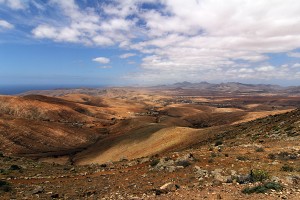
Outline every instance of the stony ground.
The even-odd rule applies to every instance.
[[[297,110],[287,114],[273,116],[234,126],[221,132],[214,138],[177,152],[172,152],[131,160],[124,159],[117,162],[108,162],[104,164],[78,166],[43,163],[23,158],[11,157],[0,154],[0,191],[1,199],[189,199],[299,199],[300,193],[300,111]]]
[[[254,142],[234,145],[235,141],[228,140],[216,147],[216,143],[180,152],[176,152],[149,158],[143,158],[129,161],[125,160],[119,162],[100,165],[77,166],[40,163],[33,161],[19,158],[1,157],[1,199],[253,199],[257,198],[270,199],[299,199],[300,191],[300,153],[298,144],[299,138],[286,143],[288,151],[281,153],[281,141],[271,141],[264,144]],[[272,182],[280,184],[283,188],[278,190],[274,188],[259,194],[245,194],[241,192],[244,188],[260,185],[265,182]],[[259,177],[253,178],[250,172],[251,171]],[[4,182],[10,184],[6,187],[2,186]],[[273,152],[273,158],[269,152]]]

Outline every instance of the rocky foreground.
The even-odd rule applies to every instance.
[[[260,163],[252,154],[245,158],[236,158],[235,154],[224,153],[237,147],[225,148],[218,146],[212,148],[211,155],[206,155],[205,148],[193,150],[193,154],[185,152],[172,154],[162,157],[143,158],[130,161],[125,160],[115,163],[109,163],[100,165],[80,166],[62,166],[53,164],[39,163],[24,159],[5,157],[1,157],[1,199],[7,199],[157,199],[252,199],[256,198],[271,199],[298,199],[300,194],[300,182],[299,169],[295,169],[291,166],[283,163],[288,162],[275,159],[270,160],[270,163]],[[299,159],[299,152],[295,154],[288,154],[288,159]],[[270,172],[265,170],[268,164],[275,168],[281,168]],[[242,147],[251,151],[255,146]]]
[[[300,112],[297,110],[290,113],[265,118],[235,126],[218,133],[215,137],[186,149],[176,152],[172,152],[131,160],[124,158],[117,162],[79,166],[43,163],[23,158],[12,157],[0,154],[0,187],[1,199],[259,199],[299,199],[300,193],[300,136],[299,132],[300,126]]]

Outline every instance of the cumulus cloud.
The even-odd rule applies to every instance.
[[[94,58],[93,61],[103,64],[106,64],[110,62],[110,59],[105,57],[96,57],[98,58]]]
[[[133,53],[128,53],[120,55],[120,58],[124,59],[135,56],[137,54]]]
[[[146,71],[133,75],[143,80],[147,77],[162,79],[166,77],[165,75],[172,74],[174,80],[182,79],[183,75],[191,78],[196,77],[201,80],[211,78],[214,80],[225,78],[228,80],[237,78],[235,77],[256,79],[283,78],[289,74],[291,78],[297,78],[291,69],[291,67],[278,70],[273,66],[262,66],[258,64],[271,59],[269,55],[273,53],[282,53],[299,48],[300,37],[300,29],[298,28],[300,24],[300,7],[294,7],[294,5],[300,6],[300,2],[295,0],[288,1],[283,4],[278,0],[254,2],[245,0],[241,1],[230,0],[226,1],[218,0],[195,1],[165,0],[165,12],[152,10],[142,15],[146,22],[146,26],[149,30],[148,34],[149,40],[136,43],[131,45],[131,48],[138,50],[149,55],[144,58],[141,66]],[[253,66],[257,66],[255,69],[243,68],[240,63],[241,61]]]
[[[15,26],[10,23],[4,20],[1,20],[0,18],[0,30],[1,28],[4,29],[13,29],[14,27]]]
[[[112,39],[109,38],[104,36],[98,35],[93,38],[92,39],[95,44],[101,46],[109,46],[114,44],[114,41],[113,43]]]
[[[0,0],[0,4],[3,4],[10,8],[14,10],[21,10],[26,8],[27,4],[28,3],[24,0]]]
[[[80,33],[78,30],[67,27],[66,27],[59,29],[56,28],[51,26],[45,25],[40,25],[32,31],[32,32],[36,38],[42,38],[53,39],[54,41],[71,42],[77,42],[79,39]]]
[[[275,68],[275,67],[268,65],[270,66],[261,66],[256,68],[256,71],[261,72],[269,72],[274,70]]]
[[[94,7],[81,7],[73,0],[66,0],[62,1],[58,0],[50,0],[49,5],[59,12],[55,13],[61,18],[58,22],[54,22],[41,24],[35,27],[32,31],[33,36],[40,39],[51,39],[58,42],[67,42],[78,43],[90,46],[109,46],[124,42],[136,37],[132,33],[135,29],[135,19],[126,19],[114,14],[110,16],[104,15],[102,11],[108,5],[104,4],[97,10],[97,5]],[[50,29],[50,33],[46,32]]]

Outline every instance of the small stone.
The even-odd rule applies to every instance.
[[[219,174],[215,174],[214,177],[215,180],[221,182],[222,183],[227,181],[227,178],[218,173]]]
[[[171,182],[170,182],[168,183],[167,183],[162,186],[158,189],[156,189],[154,190],[156,195],[167,194],[169,192],[173,192],[180,188],[179,186]]]
[[[142,176],[143,178],[147,177],[147,174],[143,174]]]
[[[216,169],[210,173],[214,174],[212,175],[222,173],[224,171],[221,169]]]
[[[278,177],[274,176],[272,176],[271,179],[272,182],[279,182],[280,180]]]
[[[176,167],[175,166],[171,166],[166,169],[168,169],[168,173],[169,171],[170,173],[175,171],[176,169]]]
[[[138,161],[141,163],[149,162],[150,160],[150,158],[146,157],[147,158],[142,158]]]
[[[168,183],[167,183],[160,187],[161,190],[174,191],[178,189],[179,187],[179,186],[171,182],[170,182]]]
[[[127,165],[131,167],[137,165],[138,163],[138,162],[134,160],[134,161],[129,162]]]
[[[37,187],[33,189],[31,193],[34,194],[38,194],[44,192],[44,190],[41,186],[37,186]]]
[[[74,172],[76,171],[74,167],[69,170],[69,171]]]

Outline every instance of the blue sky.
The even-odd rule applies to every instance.
[[[261,1],[243,0],[137,0],[48,0],[0,0],[0,85],[83,85],[154,85],[184,81],[197,82],[206,81],[215,83],[220,82],[237,81],[247,83],[268,83],[286,85],[300,85],[300,0],[265,0]]]

